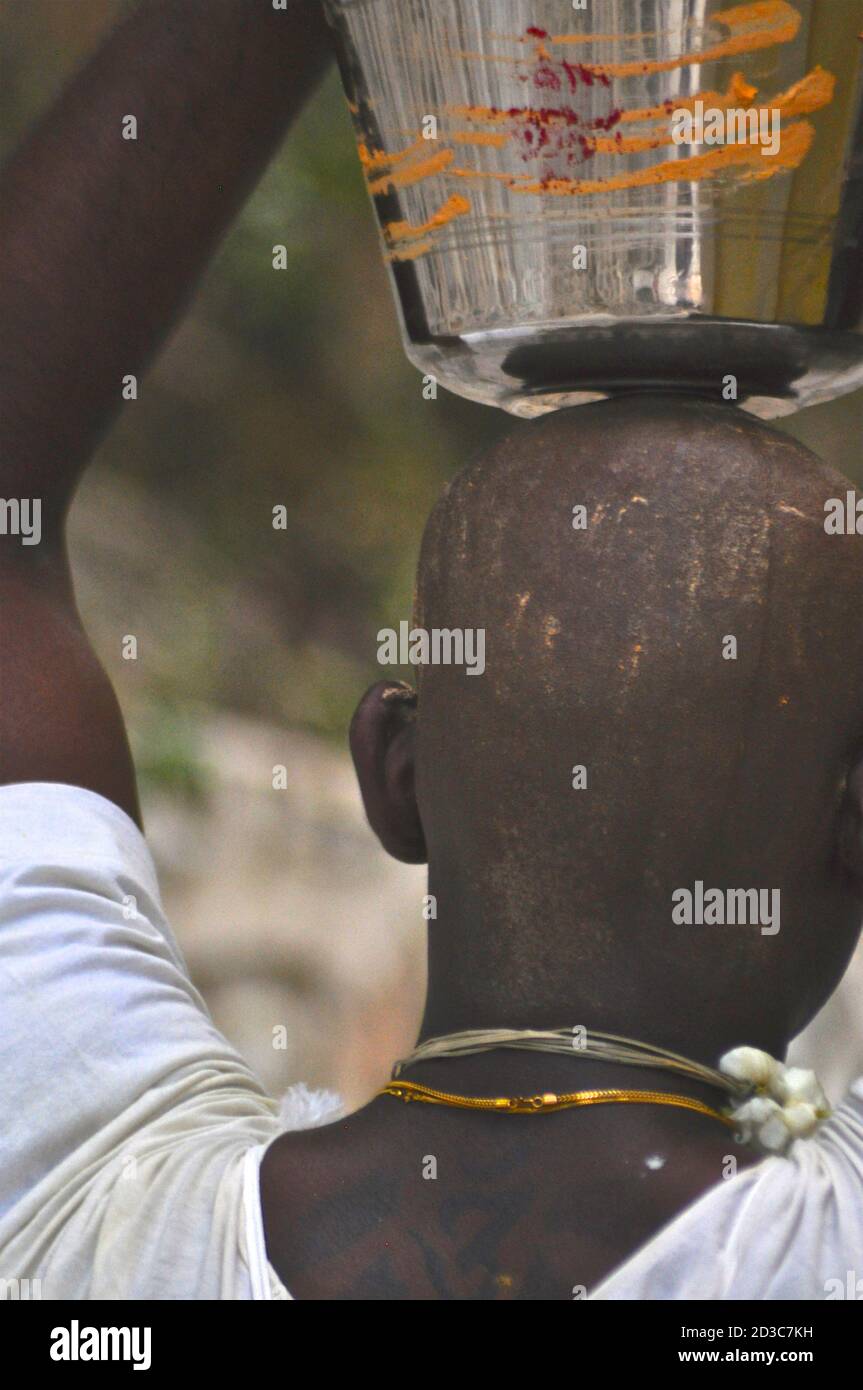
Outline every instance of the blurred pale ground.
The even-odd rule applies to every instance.
[[[446,396],[424,402],[419,376],[404,359],[344,103],[333,73],[303,116],[224,244],[191,308],[100,453],[82,488],[74,516],[72,547],[81,608],[126,712],[140,773],[148,833],[160,868],[167,911],[217,1021],[277,1092],[296,1079],[337,1088],[354,1104],[369,1096],[417,1028],[423,988],[422,872],[389,862],[365,826],[344,745],[354,700],[381,672],[375,661],[377,630],[410,615],[414,562],[424,519],[446,478],[510,423],[504,414]],[[0,0],[0,152],[5,155],[125,7],[124,0]],[[799,415],[781,425],[858,481],[863,473],[863,392]],[[816,1056],[828,1085],[863,1067],[863,964],[801,1054]],[[272,270],[272,247],[281,242],[289,250],[289,270]],[[138,661],[120,659],[125,634],[138,637]],[[288,508],[288,531],[272,529],[272,506]],[[287,768],[287,790],[272,789],[273,766]],[[274,1030],[284,1027],[288,1047],[273,1048]]]

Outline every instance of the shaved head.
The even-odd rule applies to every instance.
[[[454,664],[421,668],[415,736],[417,802],[439,914],[430,927],[430,1031],[460,1026],[581,1023],[673,1044],[681,1034],[780,1047],[831,993],[853,948],[860,918],[860,880],[839,857],[844,789],[863,734],[863,538],[825,534],[825,501],[844,494],[848,483],[804,448],[730,408],[676,398],[633,397],[551,416],[520,427],[455,479],[431,515],[422,545],[415,622],[423,628],[485,629],[485,672],[474,676]],[[771,936],[755,925],[682,925],[672,921],[673,894],[701,880],[706,888],[780,890],[781,927]]]

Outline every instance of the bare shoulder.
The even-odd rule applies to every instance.
[[[283,1134],[268,1149],[261,1166],[260,1189],[268,1258],[294,1297],[339,1299],[412,1297],[397,1271],[392,1249],[403,1199],[404,1176],[386,1136],[386,1119],[371,1106],[351,1117],[320,1128]]]
[[[727,1169],[728,1141],[722,1132],[705,1131],[699,1117],[681,1111],[663,1117],[663,1143],[648,1142],[636,1116],[608,1113],[594,1116],[590,1130],[570,1122],[554,1131],[540,1124],[501,1123],[500,1117],[402,1107],[378,1100],[348,1119],[321,1129],[283,1135],[269,1148],[261,1169],[261,1196],[269,1259],[294,1298],[334,1300],[570,1300],[574,1289],[594,1287],[693,1201],[721,1181]]]

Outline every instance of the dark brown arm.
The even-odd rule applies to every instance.
[[[134,776],[116,700],[78,622],[64,553],[63,522],[78,476],[121,404],[122,377],[142,372],[179,314],[205,265],[328,62],[329,42],[318,0],[287,0],[287,10],[274,9],[272,0],[147,0],[109,36],[14,155],[0,179],[0,500],[40,499],[41,542],[28,547],[0,521],[0,781],[69,780],[103,793],[137,816]],[[137,121],[137,140],[123,139],[124,119]]]

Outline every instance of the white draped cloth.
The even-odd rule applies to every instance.
[[[152,857],[140,832],[123,811],[92,792],[59,784],[29,783],[0,788],[0,1282],[31,1281],[44,1299],[266,1299],[290,1297],[267,1262],[258,1190],[260,1155],[279,1132],[336,1117],[337,1100],[296,1091],[285,1116],[212,1023],[163,915]],[[820,1133],[712,1188],[590,1294],[597,1299],[818,1299],[847,1297],[855,1267],[863,1285],[863,1086],[860,1080]]]

